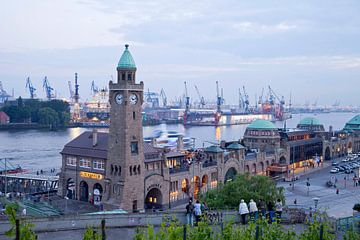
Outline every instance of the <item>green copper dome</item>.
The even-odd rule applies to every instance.
[[[220,153],[224,151],[219,147],[217,146],[212,145],[214,146],[212,146],[205,148],[205,152],[216,153]]]
[[[258,120],[254,120],[247,128],[252,129],[278,129],[273,123],[267,120],[257,119]]]
[[[129,50],[128,49],[129,45],[127,43],[125,46],[125,49],[118,63],[118,68],[127,69],[132,69],[132,70],[136,69],[136,67],[135,62]]]
[[[303,119],[299,122],[299,125],[322,125],[318,119],[313,117],[307,117]]]
[[[360,115],[357,115],[347,122],[344,128],[344,130],[353,131],[360,131]]]
[[[240,145],[242,144],[237,143],[233,143],[231,144],[225,148],[232,150],[237,150],[244,149],[244,146]]]

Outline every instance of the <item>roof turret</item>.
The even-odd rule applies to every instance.
[[[128,49],[129,45],[127,43],[125,46],[125,49],[118,63],[118,68],[125,69],[136,70],[136,65],[134,60],[129,50]]]
[[[254,120],[250,125],[249,124],[247,128],[250,129],[264,129],[273,130],[278,129],[273,123],[267,120],[257,119],[258,120]]]

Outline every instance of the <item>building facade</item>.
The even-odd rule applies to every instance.
[[[179,149],[171,151],[157,147],[156,142],[150,143],[143,142],[141,119],[143,96],[143,82],[137,83],[136,78],[136,66],[127,45],[117,67],[117,82],[109,82],[110,122],[109,132],[85,132],[65,145],[61,152],[62,158],[62,165],[58,195],[103,206],[107,209],[119,208],[131,212],[142,211],[146,209],[163,208],[170,208],[187,202],[189,198],[196,198],[200,193],[217,187],[219,183],[225,183],[232,180],[239,173],[259,174],[273,176],[284,176],[289,174],[289,168],[301,167],[311,162],[316,155],[323,160],[329,160],[333,157],[341,155],[351,151],[359,151],[359,139],[357,135],[345,131],[334,133],[324,131],[322,126],[314,128],[314,121],[303,121],[300,129],[291,130],[287,129],[278,129],[273,123],[263,120],[256,120],[247,127],[243,140],[232,142],[222,141],[219,145],[193,150],[182,150],[181,136],[178,141]]]

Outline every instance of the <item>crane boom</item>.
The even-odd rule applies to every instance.
[[[30,98],[33,99],[37,96],[35,94],[36,88],[34,88],[31,82],[30,77],[27,77],[26,84],[26,89],[28,89],[29,90]]]
[[[54,96],[52,92],[54,90],[50,85],[49,81],[48,80],[46,75],[43,81],[43,89],[45,90],[46,94],[46,98],[50,101]]]
[[[163,106],[166,107],[167,107],[167,97],[165,92],[163,88],[162,88],[160,92],[160,97],[162,98]]]
[[[201,96],[200,92],[197,86],[195,84],[195,87],[197,94],[199,98],[199,103],[200,107],[204,107],[205,105],[205,100],[203,96]]]

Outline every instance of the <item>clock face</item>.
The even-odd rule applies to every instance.
[[[136,94],[132,94],[130,95],[130,99],[129,99],[131,104],[134,105],[138,102],[138,98]]]
[[[122,104],[123,102],[123,95],[122,94],[118,94],[115,96],[115,100],[117,104]]]

